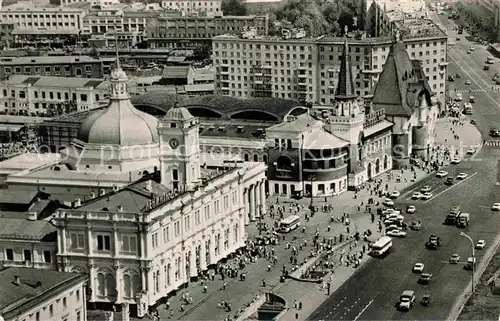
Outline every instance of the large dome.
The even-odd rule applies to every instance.
[[[157,131],[158,121],[154,116],[140,111],[135,108],[128,99],[122,100],[114,100],[112,99],[109,106],[105,109],[90,116],[82,123],[79,130],[78,139],[86,143],[105,145],[118,145],[123,146],[144,145],[158,142],[158,133]]]

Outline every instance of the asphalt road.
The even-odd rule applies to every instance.
[[[405,214],[405,221],[416,219],[423,221],[423,228],[419,231],[410,231],[405,239],[394,239],[393,244],[394,251],[382,259],[372,258],[356,272],[356,274],[334,293],[310,316],[308,320],[446,320],[458,297],[470,285],[471,272],[463,269],[465,260],[471,255],[470,242],[459,235],[460,231],[466,232],[476,241],[482,239],[486,241],[486,248],[475,252],[479,264],[484,265],[484,253],[490,252],[500,227],[500,214],[491,212],[490,208],[493,203],[500,202],[500,187],[496,185],[497,161],[500,157],[500,147],[492,146],[484,146],[473,159],[465,160],[457,165],[451,165],[446,169],[453,177],[462,171],[469,175],[468,179],[452,186],[444,186],[444,179],[429,177],[410,188],[397,200],[396,207],[404,208],[408,204],[415,204],[418,210],[412,215]],[[482,134],[486,138],[490,127],[500,125],[500,92],[494,91],[491,79],[494,73],[500,71],[498,61],[487,71],[482,70],[485,58],[490,55],[483,46],[469,43],[463,34],[460,41],[449,52],[449,74],[461,73],[461,78],[450,84],[450,88],[464,92],[464,99],[473,94],[476,99],[474,117]],[[432,306],[424,307],[417,303],[409,312],[399,312],[395,307],[403,290],[414,290],[419,302],[424,294],[431,294]],[[464,229],[442,224],[451,206],[460,205],[463,211],[471,214],[471,224]],[[434,274],[430,285],[421,285],[417,283],[418,275],[412,273],[412,266],[418,262],[425,263],[425,271]],[[410,199],[412,190],[420,189],[424,184],[432,187],[433,198],[428,201],[414,201]],[[441,247],[434,251],[425,249],[425,242],[432,233],[441,236]],[[449,257],[455,253],[460,254],[461,262],[456,265],[448,263]],[[470,54],[466,53],[471,45],[476,49]],[[466,79],[471,80],[472,85],[468,86],[464,84]],[[445,26],[450,29],[454,24],[446,22]],[[451,39],[456,37],[453,32],[449,32]]]

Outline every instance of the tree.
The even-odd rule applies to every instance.
[[[196,47],[193,54],[196,59],[198,60],[202,60],[207,59],[211,57],[212,50],[211,46],[207,44],[203,44]]]
[[[245,5],[242,0],[226,0],[224,1],[223,1],[221,6],[222,12],[226,15],[242,16],[246,15],[247,11],[247,9]]]

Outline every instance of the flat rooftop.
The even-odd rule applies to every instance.
[[[447,34],[444,29],[443,29],[430,19],[412,18],[406,18],[393,22],[396,26],[403,34],[403,38],[409,38],[411,39],[429,37],[441,37],[446,38]]]
[[[0,162],[0,172],[17,172],[21,171],[34,169],[41,166],[51,163],[57,163],[60,159],[60,154],[56,153],[48,153],[44,154],[32,153],[25,153]]]
[[[24,57],[0,57],[0,65],[30,65],[51,64],[55,64],[59,65],[61,64],[84,63],[101,63],[101,60],[88,56],[29,56]]]
[[[95,88],[108,89],[109,85],[108,82],[103,79],[91,78],[61,77],[44,76],[13,75],[6,80],[1,83],[12,85],[30,85],[36,87],[40,87],[47,88],[45,87],[56,88]]]

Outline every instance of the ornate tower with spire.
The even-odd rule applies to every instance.
[[[328,118],[326,128],[329,132],[350,142],[349,173],[354,175],[364,170],[361,161],[361,152],[363,125],[365,118],[364,112],[360,105],[358,98],[354,90],[354,85],[350,60],[347,32],[346,26],[343,53],[341,61],[336,90],[334,108],[333,114]]]

